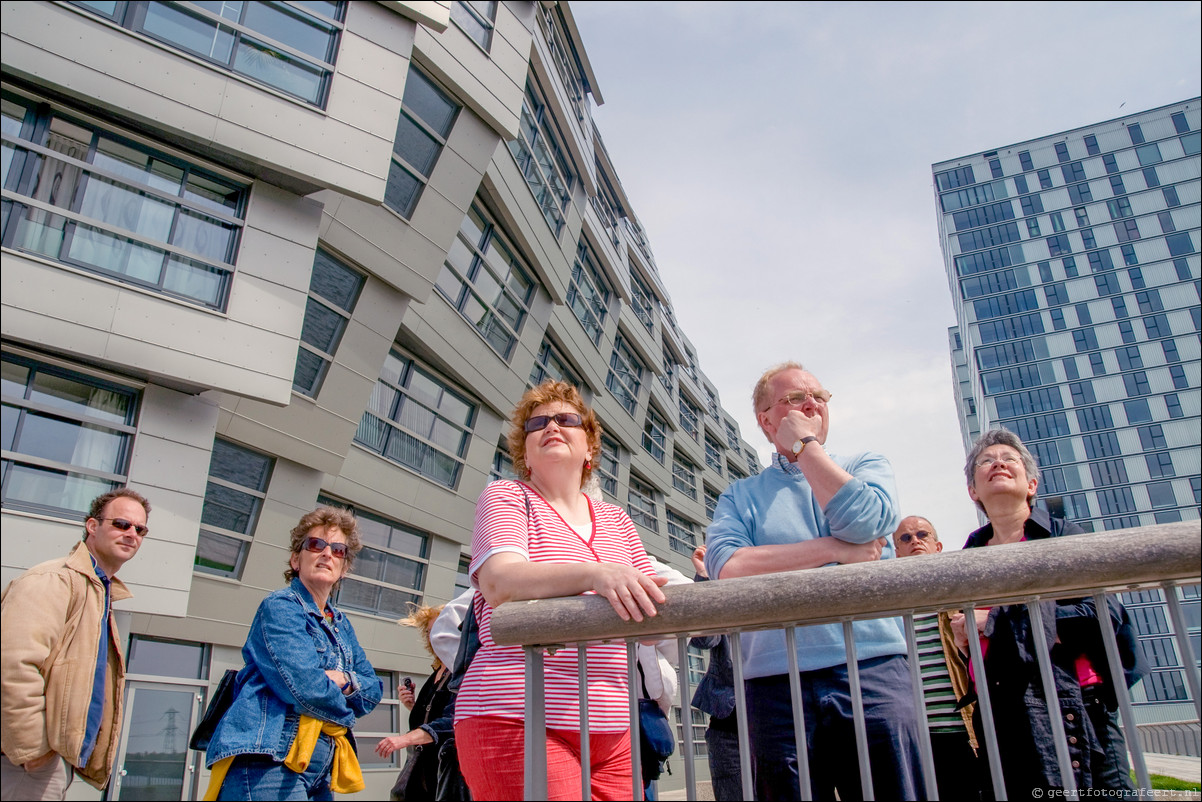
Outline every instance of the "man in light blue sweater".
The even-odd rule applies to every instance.
[[[899,524],[899,514],[892,468],[884,457],[868,452],[845,458],[830,456],[824,449],[829,426],[829,392],[798,363],[790,362],[769,369],[758,382],[753,395],[758,424],[776,448],[772,465],[759,474],[732,484],[721,496],[707,537],[706,567],[710,576],[724,579],[894,557],[889,537]],[[853,630],[866,720],[873,789],[879,799],[915,799],[924,796],[917,721],[905,643],[896,619],[856,621]],[[858,767],[846,653],[841,624],[800,627],[796,637],[813,797],[850,800],[863,798]],[[784,631],[741,634],[757,801],[799,799],[800,791]]]

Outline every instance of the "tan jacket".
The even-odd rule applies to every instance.
[[[960,700],[974,691],[969,675],[966,664],[960,655],[951,630],[950,619],[951,613],[945,611],[938,614],[938,624],[942,646],[948,671],[956,698]],[[975,702],[966,705],[959,711],[966,727],[970,744],[974,750],[978,750],[979,746],[973,724],[973,716],[975,708]]]
[[[11,583],[0,597],[0,747],[11,762],[20,765],[54,750],[74,766],[79,761],[91,698],[104,609],[104,587],[94,571],[88,548],[81,541],[68,556],[34,566]],[[76,772],[90,784],[102,789],[108,782],[116,752],[120,728],[125,668],[119,632],[110,614],[104,711],[95,747],[86,765],[76,767]],[[119,579],[111,578],[111,602],[121,601],[133,595]]]

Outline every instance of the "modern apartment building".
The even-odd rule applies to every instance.
[[[1017,433],[1037,457],[1043,474],[1038,504],[1092,532],[1198,518],[1202,491],[1200,444],[1200,223],[1200,101],[1195,99],[935,164],[932,168],[941,243],[957,321],[949,339],[963,439],[966,447],[983,431],[1000,425]],[[1144,721],[1197,720],[1183,677],[1185,662],[1174,644],[1163,598],[1156,591],[1125,594],[1154,672],[1134,692]],[[1197,664],[1200,625],[1197,586],[1186,589],[1183,611]]]
[[[259,600],[283,584],[290,527],[319,501],[350,506],[362,523],[365,549],[336,596],[385,682],[385,703],[356,727],[369,798],[385,797],[399,763],[375,762],[374,741],[408,727],[396,690],[402,678],[428,675],[430,660],[412,631],[396,626],[409,601],[441,603],[465,588],[475,501],[487,482],[510,471],[503,444],[509,410],[527,387],[551,375],[575,382],[594,406],[606,431],[599,473],[605,498],[628,509],[651,553],[684,569],[724,486],[759,467],[677,323],[648,241],[590,115],[603,98],[567,2],[254,2],[250,3],[129,2],[5,2],[2,19],[3,103],[3,387],[2,582],[71,548],[90,498],[127,482],[152,500],[151,535],[121,574],[136,595],[118,609],[131,674],[112,799],[196,799],[208,776],[185,742],[207,693],[226,668],[242,665],[240,650]],[[98,798],[77,782],[70,798]]]

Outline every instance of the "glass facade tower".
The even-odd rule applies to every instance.
[[[958,324],[948,332],[965,448],[987,428],[1004,427],[1017,433],[1037,456],[1042,474],[1039,504],[1092,532],[1198,518],[1200,498],[1199,415],[1199,245],[1200,103],[1196,99],[932,165],[940,239]]]

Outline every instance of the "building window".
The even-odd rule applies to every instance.
[[[697,525],[668,508],[666,512],[670,549],[690,557],[697,545]]]
[[[1198,155],[1202,150],[1202,133],[1198,132],[1190,132],[1179,137],[1185,156],[1191,156]]]
[[[994,178],[1001,178],[1005,175],[1000,161],[1000,159],[990,159],[988,163],[991,170],[991,176]]]
[[[1160,452],[1145,454],[1145,459],[1149,472],[1150,478],[1171,477],[1175,476],[1175,471],[1170,453],[1165,451]]]
[[[1125,371],[1139,369],[1143,367],[1141,352],[1138,346],[1129,346],[1127,347],[1116,348],[1115,352],[1121,370]]]
[[[566,302],[594,344],[600,343],[611,294],[608,284],[604,279],[589,247],[582,238],[578,245],[576,257],[571,276]]]
[[[1176,187],[1172,186],[1167,187],[1163,187],[1162,192],[1165,202],[1168,207],[1175,207],[1181,204]]]
[[[493,464],[489,474],[490,481],[505,480],[515,480],[519,478],[514,469],[512,459],[509,454],[506,440],[503,435],[494,453]]]
[[[631,270],[631,301],[632,309],[637,317],[650,332],[654,329],[654,304],[652,294],[638,274]]]
[[[91,499],[126,483],[137,415],[138,393],[134,388],[5,352],[2,358],[3,384],[3,421],[2,506],[8,509],[20,509],[81,518],[89,511]]]
[[[1154,314],[1143,318],[1143,322],[1148,338],[1153,339],[1170,336],[1172,332],[1169,326],[1167,316],[1163,314]]]
[[[643,448],[661,464],[665,463],[667,439],[667,424],[663,417],[658,413],[654,406],[649,406],[646,418],[642,439]]]
[[[455,121],[459,107],[423,73],[411,64],[406,81],[393,147],[393,153],[385,191],[384,204],[407,219],[411,216],[422,191],[432,172]]]
[[[1180,365],[1171,365],[1169,369],[1171,378],[1173,383],[1174,389],[1188,389],[1189,385],[1188,380],[1186,376],[1184,367]]]
[[[1061,172],[1066,184],[1070,184],[1086,180],[1086,176],[1081,162],[1077,161],[1061,165]]]
[[[646,369],[643,364],[629,347],[622,336],[618,335],[615,339],[614,350],[612,354],[606,385],[620,404],[632,415],[636,410],[642,378]]]
[[[464,219],[444,263],[436,287],[503,359],[509,359],[535,292],[535,281],[500,226],[475,201]]]
[[[1090,266],[1092,272],[1099,272],[1114,269],[1114,263],[1109,250],[1104,250],[1093,251],[1088,254],[1088,259]]]
[[[1083,182],[1068,187],[1069,191],[1070,200],[1073,205],[1091,202],[1093,200],[1089,182]],[[1080,215],[1078,215],[1078,224],[1080,227]]]
[[[1053,308],[1050,312],[1053,328],[1055,330],[1063,330],[1066,328],[1066,324],[1062,309],[1058,308]]]
[[[1122,195],[1126,192],[1124,183],[1121,175],[1116,174],[1109,177],[1109,181],[1114,195]]]
[[[1121,246],[1121,252],[1125,265],[1130,266],[1138,264],[1138,256],[1133,245],[1129,244],[1125,244]]]
[[[723,472],[722,447],[711,435],[706,433],[704,443],[706,464],[721,476]]]
[[[470,574],[470,565],[471,559],[470,555],[461,555],[459,561],[455,581],[455,598],[471,589]]]
[[[391,618],[405,616],[410,602],[417,604],[421,602],[428,563],[429,535],[399,522],[355,508],[343,502],[322,496],[317,499],[319,504],[346,508],[356,516],[363,548],[355,560],[353,572],[344,578],[332,599],[339,607]]]
[[[1100,352],[1094,352],[1090,354],[1090,361],[1092,373],[1094,376],[1105,375],[1106,371],[1103,357]]]
[[[1145,679],[1144,688],[1150,702],[1170,701],[1183,701],[1189,699],[1182,676],[1182,671],[1153,671]]]
[[[274,459],[260,453],[218,438],[214,441],[193,569],[201,572],[240,579],[273,468]]]
[[[27,99],[5,94],[2,106],[5,137],[4,184],[14,195],[10,206],[6,196],[3,220],[3,245],[149,290],[218,309],[226,306],[243,224],[246,187],[181,159],[166,155],[78,117],[70,117]]]
[[[672,469],[673,477],[673,486],[684,495],[692,499],[696,499],[696,467],[678,453],[674,457]]]
[[[1105,272],[1094,275],[1094,280],[1099,296],[1105,296],[1119,294],[1122,290],[1117,277],[1114,273]]]
[[[1088,155],[1097,155],[1101,152],[1095,135],[1090,134],[1084,137],[1084,143],[1086,147]]]
[[[1115,155],[1112,152],[1107,154],[1103,155],[1103,163],[1107,174],[1115,174],[1119,172],[1119,169]]]
[[[712,521],[714,517],[719,498],[719,494],[715,491],[711,490],[707,485],[703,489],[704,500],[707,518]]]
[[[1073,253],[1068,236],[1064,234],[1059,234],[1047,238],[1046,240],[1050,256],[1056,256]]]
[[[1084,207],[1076,207],[1074,212],[1076,223],[1079,228],[1082,228],[1089,225],[1089,219],[1087,209]]]
[[[442,485],[454,488],[464,463],[477,407],[413,360],[394,350],[389,353],[355,436],[355,442],[388,459],[413,470]]]
[[[319,248],[316,252],[292,387],[296,392],[312,397],[317,395],[351,316],[365,280],[364,276]]]
[[[1140,234],[1136,219],[1126,219],[1113,223],[1114,231],[1119,242],[1125,242],[1134,241],[1140,239]]]
[[[509,148],[529,186],[547,222],[555,236],[559,235],[564,222],[564,212],[571,198],[575,175],[560,143],[564,138],[556,132],[554,121],[531,76],[527,82],[520,123],[520,135],[509,143]]]
[[[1139,397],[1123,402],[1125,413],[1130,425],[1149,422],[1152,420],[1149,404],[1147,398]]]
[[[1057,142],[1053,144],[1057,156],[1058,162],[1063,163],[1069,161],[1071,157],[1069,153],[1065,142]]]
[[[1136,154],[1141,166],[1146,167],[1162,162],[1163,160],[1157,143],[1150,143],[1136,148]]]
[[[1175,224],[1173,220],[1172,213],[1168,211],[1164,211],[1157,213],[1158,221],[1162,230],[1162,233],[1172,233],[1176,231]]]
[[[457,25],[486,52],[490,50],[496,14],[497,4],[496,0],[460,0],[451,4],[450,15],[452,21]]]
[[[1146,371],[1136,371],[1123,376],[1124,383],[1128,397],[1133,397],[1142,396],[1150,394],[1150,387],[1147,376]]]
[[[1174,419],[1184,417],[1184,412],[1178,394],[1172,393],[1164,396],[1166,407],[1169,417]]]
[[[529,379],[531,385],[536,386],[547,380],[561,381],[574,386],[580,391],[584,391],[584,385],[555,346],[548,339],[544,339],[537,356]]]
[[[1180,232],[1165,237],[1166,244],[1172,257],[1179,257],[1194,253],[1194,248],[1189,232]]]
[[[1162,347],[1165,357],[1167,363],[1174,363],[1180,361],[1180,355],[1175,340],[1171,339],[1162,340]]]
[[[696,441],[700,439],[700,432],[699,421],[701,416],[701,412],[699,408],[686,398],[682,390],[679,399],[679,422],[683,431]]]
[[[1040,169],[1037,173],[1040,183],[1042,189],[1050,189],[1053,185],[1052,179],[1050,177],[1050,172],[1046,169]]]
[[[1175,507],[1177,503],[1171,482],[1165,481],[1163,482],[1151,483],[1146,485],[1150,503],[1153,508]]]
[[[1146,166],[1142,171],[1146,184],[1148,188],[1160,187],[1160,181],[1155,166]]]
[[[658,532],[657,507],[655,499],[655,492],[652,487],[632,474],[628,494],[628,512],[633,522],[640,525],[653,532]]]
[[[1145,138],[1142,132],[1142,129],[1139,123],[1134,123],[1127,127],[1133,145],[1139,145],[1145,143]]]
[[[144,34],[229,71],[298,98],[310,104],[324,108],[336,61],[345,3],[328,1],[298,4],[278,2],[212,3],[141,2],[81,2],[73,4],[107,17],[123,27]]]
[[[1133,289],[1143,289],[1145,285],[1141,270],[1137,267],[1133,267],[1127,271]]]
[[[618,488],[618,476],[621,450],[617,443],[603,434],[601,442],[601,449],[595,469],[603,490],[611,496],[616,497]]]
[[[1030,171],[1034,169],[1031,157],[1029,151],[1020,151],[1018,155],[1022,170],[1026,171]]]

